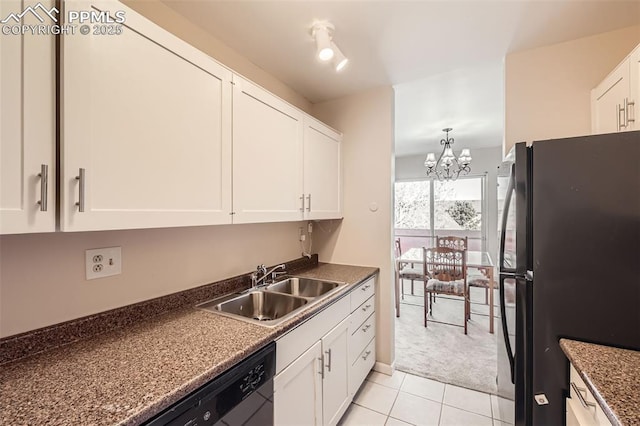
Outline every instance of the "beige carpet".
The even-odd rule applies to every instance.
[[[423,324],[423,296],[416,284],[416,297],[406,294],[403,302],[401,299],[400,318],[396,318],[395,338],[396,352],[396,369],[444,382],[488,393],[496,393],[496,334],[489,334],[489,320],[488,316],[489,306],[484,304],[484,289],[471,288],[472,312],[471,319],[468,324],[468,334],[464,335],[463,322],[463,301],[459,298],[438,297],[433,309],[433,317],[430,316],[427,329]],[[499,313],[496,307],[495,332],[498,332]],[[457,324],[458,326],[430,322],[432,320]],[[405,291],[410,292],[410,283],[406,280]],[[495,290],[496,299],[499,293]]]

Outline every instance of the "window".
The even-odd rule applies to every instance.
[[[396,237],[400,237],[403,241],[403,246],[408,248],[425,245],[432,246],[434,236],[443,235],[467,236],[470,250],[486,250],[486,227],[484,223],[485,201],[485,177],[481,176],[441,182],[429,180],[395,182],[395,221]]]

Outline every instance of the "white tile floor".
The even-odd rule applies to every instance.
[[[343,426],[363,425],[368,426],[382,425],[391,426],[413,425],[440,426],[506,426],[512,424],[513,419],[501,419],[497,409],[498,400],[496,396],[474,391],[397,371],[391,376],[372,371],[352,402],[339,424]]]

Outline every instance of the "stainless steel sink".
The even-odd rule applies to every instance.
[[[256,290],[243,294],[207,302],[197,305],[200,308],[239,319],[247,320],[250,322],[258,322],[265,325],[276,325],[289,317],[300,308],[309,303],[309,300],[304,298],[286,294]]]
[[[266,292],[275,292],[309,298],[316,298],[324,295],[339,287],[345,285],[345,283],[336,282],[298,277],[291,277],[279,282],[266,286]]]

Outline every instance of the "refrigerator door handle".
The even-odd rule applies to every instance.
[[[514,369],[515,371],[515,360],[511,345],[509,338],[509,333],[507,321],[505,302],[505,286],[504,282],[506,278],[511,278],[506,276],[500,275],[499,296],[500,294],[500,310],[502,326],[503,336],[510,367],[511,378],[511,382],[515,384]]]
[[[511,173],[504,203],[504,208],[502,213],[499,258],[499,270],[506,272],[515,272],[516,268],[506,268],[504,263],[505,257],[504,257],[506,234],[506,228],[508,220],[508,215],[513,198],[512,196],[515,189],[516,178],[515,175],[515,164],[513,164],[511,168]]]

